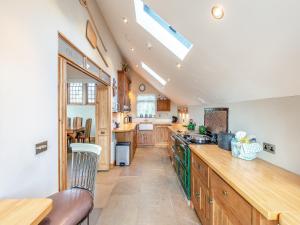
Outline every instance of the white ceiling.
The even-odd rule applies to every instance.
[[[299,95],[300,91],[300,0],[220,0],[216,1],[208,0],[166,0],[162,1],[154,0],[146,0],[144,1],[164,19],[194,44],[192,50],[182,62],[151,35],[135,22],[134,0],[96,0],[123,55],[133,69],[159,90],[178,104],[198,105],[204,101],[208,103],[224,103],[275,97]],[[171,78],[169,83],[163,87],[140,68],[134,66],[143,61],[159,74],[166,79]],[[223,5],[225,10],[225,17],[221,20],[214,20],[210,13],[212,6],[216,3]],[[149,41],[153,46],[150,51],[146,45]],[[128,23],[124,25],[122,17],[128,18]],[[176,65],[179,61],[183,67],[179,70]],[[132,46],[136,51],[131,51]]]

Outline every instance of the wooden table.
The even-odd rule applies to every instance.
[[[20,199],[0,200],[0,225],[37,225],[41,222],[43,218],[45,218],[52,209],[52,200],[47,198],[43,199]]]
[[[72,128],[67,129],[67,135],[73,136],[75,133],[75,135],[80,132],[84,132],[85,131],[85,127],[80,127],[82,128],[70,129]]]

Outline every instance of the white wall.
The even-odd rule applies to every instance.
[[[299,155],[300,151],[299,139],[300,135],[300,96],[296,96],[294,97],[289,97],[269,99],[228,104],[229,110],[229,129],[233,132],[240,130],[244,130],[251,134],[255,134],[257,137],[259,142],[267,142],[276,145],[276,154],[272,154],[265,152],[260,153],[259,157],[270,162],[293,172],[300,174],[300,159]],[[201,124],[203,124],[203,119],[204,115],[203,106],[194,106],[189,108],[190,119],[194,117]]]
[[[62,32],[66,37],[91,58],[102,66],[104,66],[97,52],[91,48],[85,37],[86,22],[89,16],[86,11],[77,0],[32,0],[24,1],[10,0],[2,3],[0,9],[0,25],[1,29],[0,42],[0,59],[1,63],[0,70],[0,99],[1,103],[0,116],[0,198],[7,197],[37,197],[50,195],[58,190],[58,167],[57,86],[57,37],[58,31]],[[109,73],[115,76],[122,59],[118,50],[107,28],[101,15],[97,15],[101,33],[108,50],[106,56],[110,64]],[[36,157],[34,147],[37,142],[48,140],[49,150]],[[92,12],[97,14],[97,7]]]
[[[95,105],[68,105],[67,108],[67,117],[71,118],[78,117],[82,117],[83,119],[83,126],[85,126],[85,121],[90,118],[92,119],[91,136],[91,137],[95,137]]]
[[[156,95],[156,97],[161,94],[161,93],[139,75],[133,71],[130,71],[131,87],[131,94],[132,92],[131,99],[131,113],[130,113],[134,118],[137,117],[136,112],[137,108],[136,106],[137,102],[136,101],[137,95],[142,94],[152,94]],[[173,115],[177,117],[177,105],[173,102],[171,102],[171,108],[170,112],[157,112],[156,114],[156,118],[159,119],[171,119]],[[146,89],[144,92],[140,92],[139,89],[139,85],[143,83],[144,85],[145,83]]]

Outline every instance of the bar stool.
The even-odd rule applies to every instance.
[[[89,225],[89,215],[93,208],[93,203],[95,184],[97,171],[97,167],[101,152],[101,147],[97,145],[81,143],[71,144],[72,152],[72,157],[70,189],[60,192],[54,194],[48,197],[53,200],[53,208],[49,215],[38,225],[76,225],[82,223],[86,218]]]

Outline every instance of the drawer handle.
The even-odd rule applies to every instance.
[[[222,192],[225,197],[227,197],[228,196],[228,192],[223,190]]]

